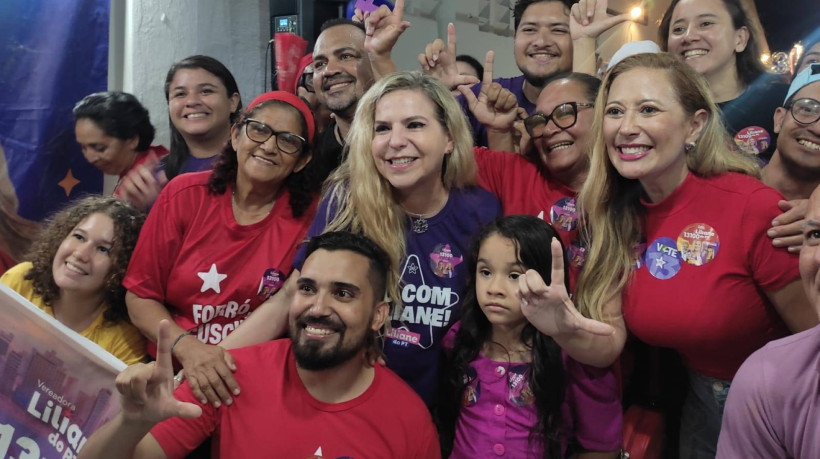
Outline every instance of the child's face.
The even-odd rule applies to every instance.
[[[476,295],[478,303],[484,313],[493,326],[500,326],[513,327],[523,326],[526,320],[520,309],[520,301],[517,295],[518,289],[518,277],[526,272],[526,268],[519,262],[514,244],[511,240],[497,234],[492,234],[481,245],[478,256],[476,271]]]

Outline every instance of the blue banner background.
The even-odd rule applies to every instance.
[[[27,219],[40,220],[70,200],[84,194],[102,192],[103,174],[85,161],[75,140],[71,108],[86,94],[107,90],[109,17],[109,0],[3,0],[0,4],[0,141],[8,163],[10,177],[15,187],[19,201],[19,214]]]

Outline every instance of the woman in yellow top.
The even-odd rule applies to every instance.
[[[130,204],[117,198],[90,196],[80,200],[54,215],[44,230],[34,242],[26,262],[21,263],[8,270],[0,280],[37,306],[71,329],[94,342],[129,365],[143,360],[145,355],[145,339],[130,322],[124,300],[125,290],[121,283],[145,217]]]

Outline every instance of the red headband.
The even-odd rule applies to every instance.
[[[307,126],[307,139],[309,144],[312,144],[315,131],[315,123],[313,115],[308,106],[304,103],[300,97],[285,91],[271,91],[262,94],[255,98],[248,106],[246,110],[246,114],[261,103],[273,100],[281,101],[295,108],[301,112],[305,119]]]

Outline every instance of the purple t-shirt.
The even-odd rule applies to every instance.
[[[717,458],[820,458],[820,325],[794,335],[770,342],[750,356],[743,364],[734,377],[725,406],[721,431],[718,444]]]
[[[535,110],[535,104],[527,99],[523,92],[524,75],[511,78],[497,78],[492,81],[499,83],[504,88],[512,92],[517,97],[518,106],[525,109],[527,113],[532,114]],[[457,99],[461,106],[463,111],[467,117],[473,132],[475,145],[481,147],[488,147],[487,135],[485,127],[477,121],[468,107],[465,98],[460,94]],[[477,83],[470,88],[477,96],[481,88],[481,83]]]
[[[436,400],[440,342],[449,328],[460,317],[460,306],[468,276],[466,258],[472,239],[482,227],[502,214],[500,203],[492,194],[478,187],[451,190],[447,204],[436,216],[428,219],[428,230],[420,234],[408,229],[406,236],[407,256],[401,264],[402,297],[403,309],[393,313],[390,330],[385,338],[385,354],[388,366],[410,385],[429,406]],[[308,232],[308,238],[321,234],[328,222],[328,201],[326,196],[320,204],[315,219]],[[296,253],[293,265],[300,270],[305,258],[305,244]]]
[[[529,443],[530,430],[538,420],[529,378],[530,364],[493,361],[481,355],[471,363],[468,376],[471,380],[462,396],[460,415],[457,421],[451,459],[501,456],[510,457],[543,457],[543,443]],[[593,451],[619,451],[622,441],[622,411],[618,384],[612,368],[601,369],[581,364],[562,352],[565,372],[565,399],[561,409],[564,453],[570,440],[577,442],[583,449]],[[443,340],[442,346],[448,351],[452,350],[460,323],[455,323]]]

